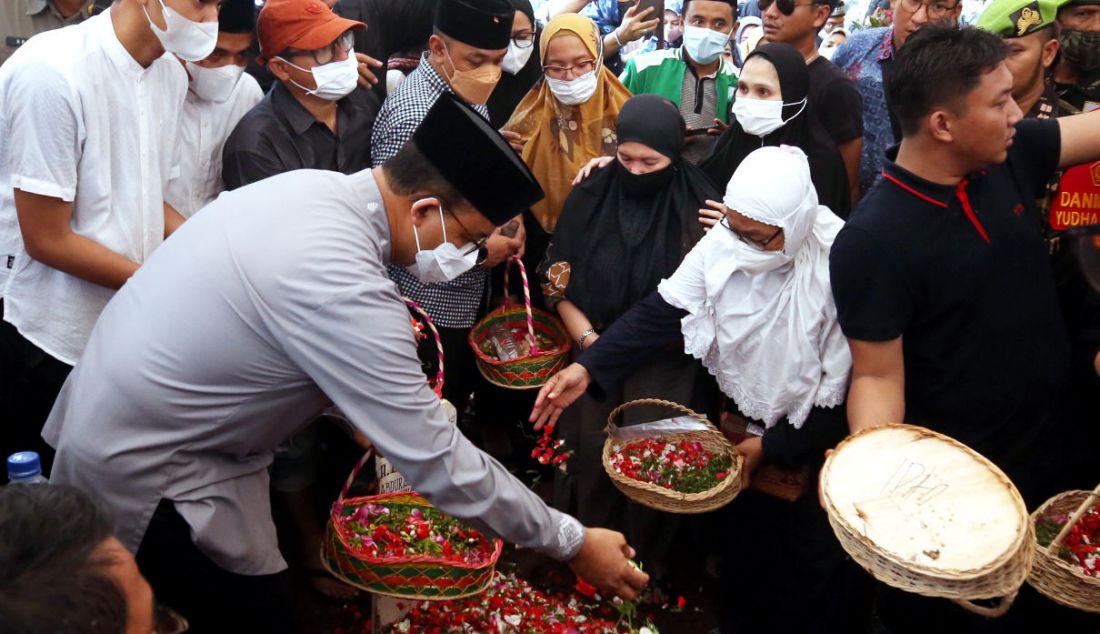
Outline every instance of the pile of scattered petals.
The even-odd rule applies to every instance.
[[[612,446],[610,463],[612,468],[629,478],[684,493],[696,493],[706,491],[718,485],[727,477],[732,466],[732,460],[728,454],[716,455],[697,441],[681,441],[671,442],[658,438],[650,438]]]
[[[1083,514],[1079,521],[1073,526],[1064,538],[1058,555],[1067,562],[1078,565],[1086,575],[1100,578],[1100,503]],[[1047,546],[1051,543],[1070,517],[1064,515],[1048,515],[1041,518],[1036,527],[1036,536],[1040,545]]]
[[[386,633],[464,634],[631,634],[628,626],[618,624],[616,620],[596,616],[601,607],[574,595],[545,594],[513,575],[498,573],[485,593],[460,600],[417,603],[402,620],[387,627]]]
[[[495,544],[475,530],[464,526],[457,520],[432,507],[409,507],[365,504],[339,518],[346,530],[351,536],[349,547],[367,555],[388,559],[412,556],[431,556],[451,563],[477,565],[490,561]]]

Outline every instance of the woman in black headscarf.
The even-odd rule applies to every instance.
[[[487,103],[490,121],[494,129],[500,129],[507,123],[518,105],[542,75],[542,70],[537,43],[538,37],[533,7],[530,0],[509,0],[516,13],[512,31],[513,37],[502,65],[502,72],[500,78]]]
[[[747,56],[739,79],[729,127],[720,137],[711,156],[700,163],[701,168],[718,186],[724,186],[745,157],[753,151],[763,146],[789,145],[799,147],[808,156],[812,180],[820,202],[842,218],[847,218],[851,205],[848,175],[841,156],[833,142],[808,103],[809,76],[804,58],[794,47],[783,43],[769,43],[759,47]]]
[[[706,200],[718,198],[719,192],[698,168],[680,159],[686,128],[676,106],[663,97],[650,94],[636,96],[626,102],[619,113],[617,157],[574,188],[566,200],[542,268],[544,295],[562,318],[571,337],[584,349],[595,343],[600,333],[634,304],[654,291],[661,280],[671,274],[703,234],[697,211]],[[642,397],[662,398],[691,406],[698,411],[716,410],[717,390],[708,374],[677,344],[651,362],[640,366],[622,387],[599,401],[585,395],[564,412],[556,431],[566,448],[575,452],[568,464],[568,472],[555,478],[555,504],[587,524],[622,530],[650,571],[659,575],[676,527],[675,518],[631,502],[616,490],[602,468],[601,453],[605,437],[604,428],[610,411],[624,402]],[[668,416],[668,412],[629,409],[626,423]]]

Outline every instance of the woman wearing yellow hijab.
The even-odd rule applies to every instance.
[[[616,126],[618,111],[632,95],[603,64],[600,35],[594,21],[577,14],[562,14],[551,20],[540,36],[540,48],[544,78],[520,103],[505,128],[519,134],[525,143],[522,157],[546,193],[546,198],[532,208],[532,213],[547,233],[552,233],[578,171],[592,158],[614,155],[617,143]]]

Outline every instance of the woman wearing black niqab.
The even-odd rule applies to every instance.
[[[699,168],[680,159],[686,127],[675,105],[661,96],[649,94],[633,97],[624,104],[618,118],[618,156],[574,188],[566,200],[542,268],[544,296],[562,318],[571,337],[585,348],[635,303],[652,293],[662,279],[672,274],[703,233],[697,212],[707,199],[718,199],[719,192]],[[601,455],[607,418],[611,410],[624,402],[640,398],[661,398],[691,406],[698,411],[716,411],[718,392],[711,376],[677,344],[641,366],[619,387],[598,400],[585,395],[564,412],[557,426],[557,436],[573,454],[566,473],[555,474],[555,506],[576,515],[584,524],[622,530],[650,571],[660,575],[678,524],[675,515],[659,513],[625,499],[602,471]],[[667,412],[628,409],[626,423],[667,416]]]
[[[738,87],[737,99],[757,97],[749,93],[753,72],[753,61],[770,64],[778,76],[783,126],[761,137],[745,131],[745,125],[738,119],[736,101],[728,129],[721,135],[711,156],[700,163],[700,167],[719,187],[724,187],[740,164],[749,153],[765,145],[771,146],[786,145],[799,147],[808,157],[812,180],[820,202],[842,218],[847,218],[851,208],[851,197],[847,172],[842,157],[808,102],[809,76],[804,57],[793,47],[784,43],[771,43],[760,46],[747,56]]]

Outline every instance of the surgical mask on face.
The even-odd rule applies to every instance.
[[[325,100],[336,101],[346,96],[356,87],[359,77],[357,60],[353,48],[345,60],[337,61],[307,69],[298,66],[280,57],[278,59],[303,72],[310,72],[313,76],[317,87],[311,90],[305,87],[291,79],[291,83],[309,94]]]
[[[185,65],[190,76],[190,89],[201,99],[211,102],[223,102],[228,99],[244,71],[243,67],[233,64],[215,68],[210,68],[199,66],[191,62],[186,62]]]
[[[737,121],[747,133],[762,138],[770,134],[801,114],[806,105],[806,99],[786,105],[780,100],[764,100],[738,96],[733,105],[732,111]],[[784,106],[792,106],[801,104],[801,108],[787,120],[782,119],[782,110]]]
[[[1061,53],[1072,66],[1083,73],[1090,73],[1100,67],[1100,32],[1093,32],[1070,29],[1063,29],[1058,36]]]
[[[417,252],[414,265],[409,267],[410,272],[422,282],[428,284],[450,282],[475,266],[478,255],[476,250],[468,255],[462,255],[473,248],[474,244],[469,242],[460,248],[447,241],[446,228],[444,221],[443,210],[439,205],[440,223],[443,234],[443,243],[434,249],[428,250],[421,250],[417,227],[413,224],[414,236],[417,247]]]
[[[683,39],[683,47],[688,53],[692,60],[700,64],[710,64],[721,57],[730,38],[730,34],[717,32],[707,28],[692,26],[684,26]]]
[[[162,8],[162,12],[167,28],[163,30],[153,22],[144,4],[143,9],[152,30],[166,51],[176,55],[185,61],[195,62],[207,58],[216,47],[219,21],[197,22],[188,19],[168,8],[162,0],[158,0]]]
[[[587,102],[594,94],[598,85],[597,73],[601,70],[598,62],[596,67],[591,71],[571,80],[559,80],[547,76],[545,79],[553,95],[563,104],[572,106]]]
[[[507,52],[502,62],[501,70],[515,76],[526,65],[532,54],[534,49],[534,44],[526,47],[518,47],[513,40],[509,45]]]
[[[484,105],[497,85],[501,75],[501,67],[493,64],[486,64],[470,70],[459,71],[449,53],[445,48],[447,59],[451,67],[447,80],[456,93],[471,104]]]

